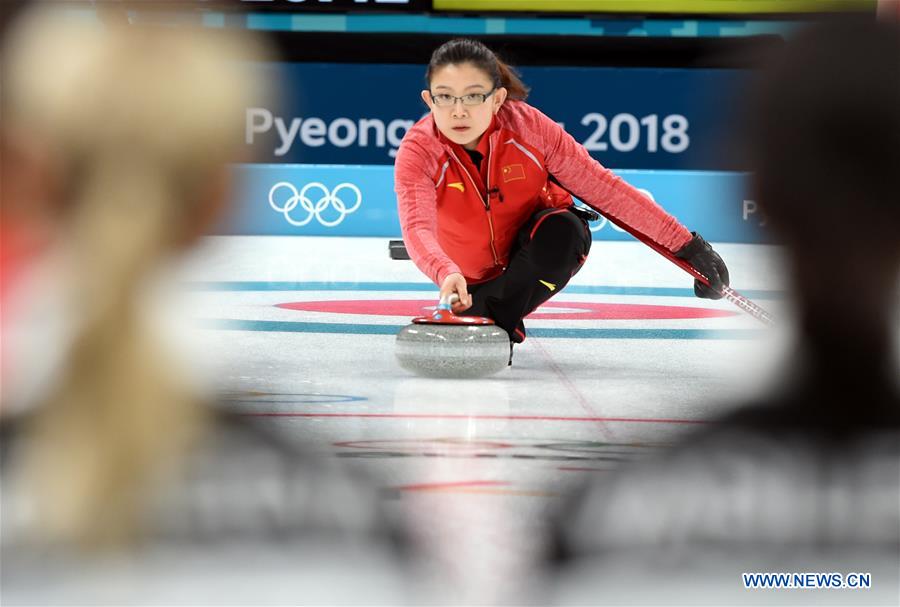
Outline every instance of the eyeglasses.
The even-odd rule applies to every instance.
[[[486,93],[481,93],[469,94],[457,97],[447,94],[436,94],[429,92],[435,106],[444,108],[454,106],[458,99],[465,106],[477,106],[483,104],[497,89],[493,89]]]

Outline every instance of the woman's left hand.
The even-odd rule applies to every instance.
[[[692,240],[676,253],[676,257],[687,260],[693,267],[707,278],[709,282],[709,286],[700,281],[695,279],[694,286],[695,295],[700,298],[719,299],[723,297],[721,291],[724,286],[728,286],[730,282],[728,270],[723,260],[699,234],[694,231]]]

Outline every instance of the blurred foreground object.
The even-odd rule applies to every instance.
[[[777,599],[779,604],[900,604],[900,393],[897,352],[898,272],[900,268],[900,70],[900,31],[896,23],[879,23],[870,18],[820,24],[796,35],[763,71],[749,105],[747,137],[754,166],[756,196],[786,246],[792,272],[798,320],[796,356],[777,390],[685,439],[659,459],[619,471],[614,477],[587,487],[563,516],[558,557],[563,567],[556,598],[558,603],[646,601],[670,604],[755,603]],[[871,573],[871,589],[745,590],[742,572]]]
[[[25,285],[17,285],[19,304],[8,323],[14,336],[4,332],[4,354],[13,356],[12,372],[5,377],[2,425],[2,604],[188,604],[338,602],[403,603],[405,590],[394,550],[398,541],[380,517],[377,497],[365,479],[351,478],[332,460],[322,460],[287,438],[242,417],[210,407],[182,352],[168,343],[154,306],[157,282],[171,262],[221,217],[231,189],[227,163],[237,160],[247,91],[268,87],[234,61],[259,41],[225,32],[73,22],[51,9],[37,8],[12,25],[3,51],[3,131],[16,168],[3,174],[27,180],[27,187],[4,189],[3,205],[41,205],[53,232],[52,246]],[[34,152],[17,156],[23,144]]]

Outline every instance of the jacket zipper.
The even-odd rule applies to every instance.
[[[490,236],[490,246],[495,266],[501,266],[496,251],[494,241],[495,239],[489,199],[483,198],[477,185],[465,166],[458,158],[453,150],[449,150],[451,155],[461,168],[468,178],[482,203],[485,208],[489,224]],[[490,169],[490,161],[492,154],[492,143],[489,139],[488,170],[488,189],[489,191]]]
[[[490,193],[491,189],[490,185],[493,151],[493,140],[489,134],[489,147],[487,160],[488,164],[488,169],[486,175],[486,183],[487,201],[486,205],[489,224],[491,235],[491,241],[490,243],[496,267],[501,265],[497,256],[494,244],[494,233],[492,220],[492,216],[490,210]]]

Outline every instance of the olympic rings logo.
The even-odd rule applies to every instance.
[[[360,190],[355,184],[343,182],[330,191],[324,184],[317,182],[310,182],[298,190],[291,182],[283,181],[274,185],[271,189],[268,196],[269,204],[274,210],[283,214],[288,223],[294,226],[301,227],[310,223],[314,217],[323,227],[334,227],[341,223],[346,216],[358,210],[362,202],[362,195]],[[281,205],[275,199],[275,193],[284,188],[291,194]],[[355,201],[349,206],[339,193],[346,190],[355,197]],[[299,220],[292,216],[292,212],[299,206],[308,214]],[[336,214],[336,218],[328,219],[322,214],[329,210]],[[308,195],[313,190],[313,199]]]

